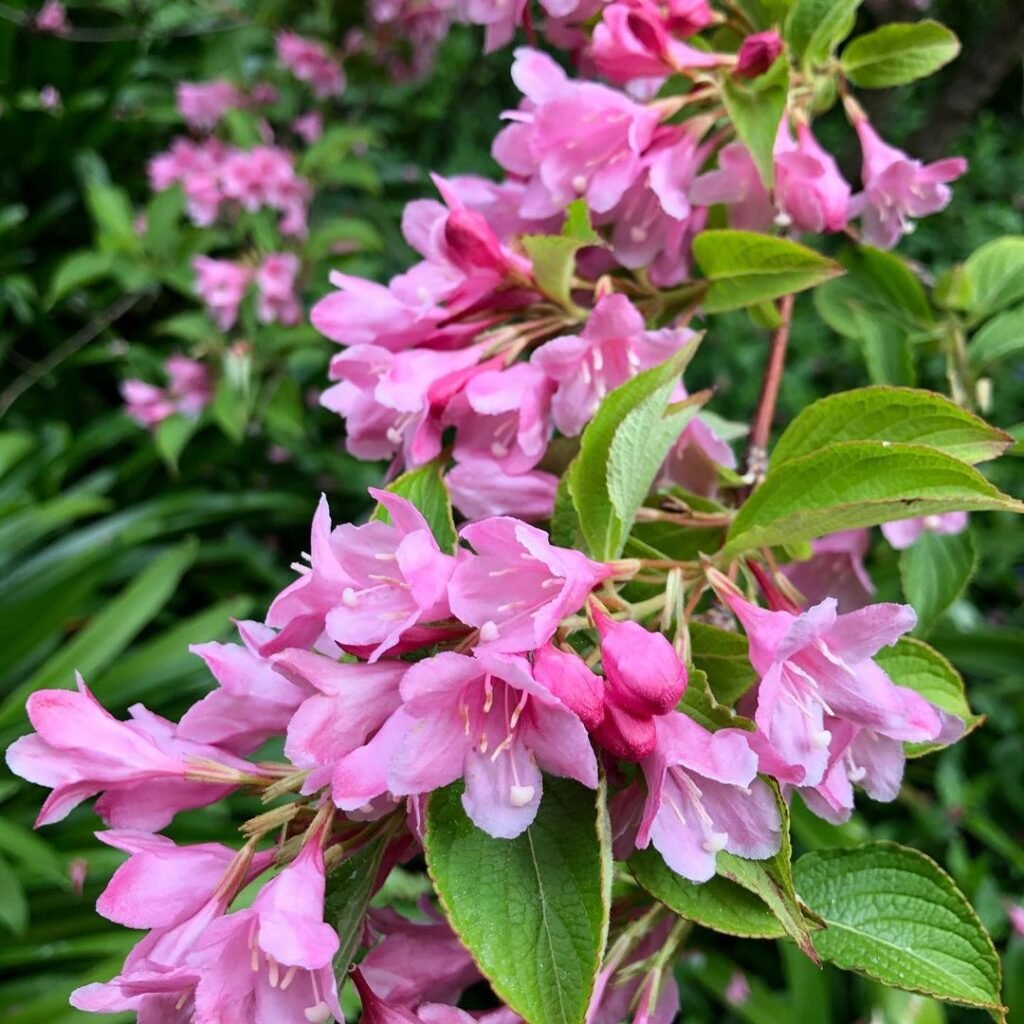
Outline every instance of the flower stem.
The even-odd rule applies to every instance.
[[[752,477],[754,487],[761,483],[767,469],[767,448],[779,390],[781,384],[791,326],[795,295],[784,296],[779,304],[780,324],[773,334],[763,380],[762,388],[750,433],[747,460],[747,471]]]

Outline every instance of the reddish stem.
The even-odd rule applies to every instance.
[[[767,464],[767,448],[779,390],[781,384],[791,326],[795,295],[787,295],[779,302],[780,325],[773,333],[760,396],[751,429],[748,448],[747,469],[754,475],[755,485],[762,480]]]

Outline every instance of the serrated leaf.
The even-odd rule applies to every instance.
[[[838,393],[819,400],[804,409],[783,433],[772,453],[772,464],[776,467],[791,459],[812,453],[834,442],[869,440],[924,445],[944,452],[962,461],[972,464],[997,457],[1012,444],[1012,438],[937,393],[914,389],[878,386]]]
[[[334,971],[340,988],[347,978],[348,969],[361,943],[364,920],[374,890],[384,853],[391,836],[390,831],[386,831],[373,839],[327,875],[324,920],[334,928],[341,941],[333,960]]]
[[[757,233],[733,230],[707,230],[696,236],[693,247],[695,260],[710,283],[702,304],[705,314],[719,313],[752,305],[810,288],[843,272],[840,265],[810,249],[791,241]]]
[[[583,1024],[606,943],[611,892],[611,850],[603,788],[596,794],[574,782],[545,776],[543,796],[536,820],[525,833],[513,840],[494,839],[474,826],[460,805],[461,783],[434,792],[429,798],[424,846],[428,868],[449,921],[498,996],[530,1024]]]
[[[973,301],[969,312],[977,322],[1024,300],[1024,235],[1000,237],[982,246],[970,255],[964,263],[964,269],[970,280],[973,292]]]
[[[577,534],[579,530],[579,522],[569,486],[569,469],[560,479],[555,498],[554,506],[550,522],[550,535],[552,543],[561,547],[575,547],[577,542]]]
[[[973,336],[967,347],[968,357],[972,367],[979,371],[985,370],[992,364],[1007,358],[1019,356],[1024,353],[1024,307],[1019,307],[1001,313],[990,320]]]
[[[973,713],[967,701],[963,680],[955,668],[944,656],[922,641],[912,637],[902,637],[893,646],[882,648],[873,658],[896,684],[912,690],[936,706],[960,719],[968,732],[977,726],[982,719]],[[908,756],[918,756],[940,748],[941,744],[906,744]]]
[[[696,349],[696,342],[682,348],[665,362],[641,373],[607,395],[581,438],[580,452],[568,471],[568,484],[578,516],[580,528],[592,556],[601,559],[615,558],[621,552],[637,509],[642,502],[668,449],[697,409],[703,396],[695,396],[679,411],[666,413],[666,405],[682,371]],[[662,452],[655,461],[657,449]]]
[[[845,48],[841,56],[841,65],[846,76],[854,85],[864,88],[886,88],[905,84],[934,73],[954,59],[960,51],[960,44],[955,34],[939,22],[929,19],[916,22],[887,24],[854,39]]]
[[[718,703],[731,707],[757,680],[757,675],[750,663],[746,637],[739,633],[692,621],[689,625],[691,656],[694,666],[706,674],[710,690]]]
[[[726,79],[721,93],[727,111],[738,136],[747,147],[757,167],[763,184],[769,191],[774,185],[774,148],[779,126],[785,111],[788,94],[788,63],[781,57],[767,73],[752,83],[747,83],[734,79]]]
[[[729,530],[725,553],[733,556],[752,548],[812,539],[843,530],[876,525],[883,522],[945,512],[996,510],[1024,512],[1024,504],[998,491],[978,471],[943,452],[917,445],[897,444],[886,441],[839,442],[816,452],[791,459],[771,469],[763,485],[741,507]]]
[[[925,637],[937,619],[961,594],[975,571],[977,556],[971,533],[969,529],[956,534],[942,534],[925,529],[915,543],[900,553],[900,573],[905,597],[917,614],[918,622],[915,632]]]
[[[784,25],[784,37],[796,57],[807,64],[823,62],[852,30],[860,0],[796,0],[789,12]]]
[[[159,453],[171,471],[177,474],[180,456],[200,425],[198,418],[177,413],[163,420],[154,431],[154,442]]]
[[[457,534],[453,517],[450,495],[441,475],[441,466],[437,459],[403,474],[390,483],[386,489],[405,498],[415,506],[425,518],[439,546],[448,553],[453,553],[457,544]],[[390,521],[386,509],[379,505],[371,518]]]
[[[579,309],[571,297],[572,282],[575,272],[577,251],[593,243],[573,237],[558,235],[526,235],[521,239],[523,248],[531,261],[534,278],[538,287],[543,294],[566,309],[575,312]]]
[[[952,881],[931,859],[916,851],[883,841],[854,848],[819,851],[806,854],[793,867],[799,896],[824,920],[826,927],[812,936],[821,958],[889,985],[963,1005],[987,1009],[1001,1016],[1000,991],[1001,972],[998,956],[977,915]]]
[[[691,718],[707,730],[713,732],[723,728],[741,728],[753,730],[753,723],[746,719],[739,717],[732,708],[719,702],[711,689],[705,671],[692,666],[688,672],[688,682],[682,698],[677,705],[677,709]]]
[[[47,307],[51,306],[71,292],[109,276],[114,260],[114,253],[107,251],[85,250],[69,255],[59,264],[50,283],[47,299]]]
[[[588,246],[605,246],[605,241],[594,229],[591,222],[590,212],[585,199],[581,198],[571,201],[566,209],[566,218],[561,231],[562,236],[574,239]]]

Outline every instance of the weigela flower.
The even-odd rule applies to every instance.
[[[296,291],[296,282],[301,266],[299,258],[295,253],[272,253],[267,255],[255,273],[255,280],[259,293],[257,312],[259,320],[263,323],[277,322],[290,326],[298,324],[302,317],[302,309]]]
[[[315,40],[305,38],[291,32],[279,32],[276,38],[276,50],[278,59],[298,80],[310,85],[317,98],[325,98],[343,93],[346,83],[342,67],[328,52],[324,46]]]
[[[480,630],[479,650],[508,653],[531,651],[548,643],[563,618],[579,610],[592,588],[612,574],[613,567],[592,561],[578,551],[552,545],[546,532],[509,517],[496,517],[468,525],[460,533],[477,554],[461,558],[452,573],[448,593],[452,613],[463,622]]]
[[[766,783],[757,779],[758,758],[750,746],[747,732],[730,728],[711,733],[685,715],[675,712],[656,718],[657,741],[651,753],[641,763],[648,790],[644,798],[634,789],[623,790],[612,802],[613,821],[618,819],[619,845],[625,857],[632,830],[629,823],[639,817],[633,842],[640,850],[652,843],[672,870],[696,883],[706,881],[714,875],[717,852],[723,850],[748,859],[766,859],[780,848],[781,821],[775,797]]]
[[[729,208],[729,225],[736,229],[766,233],[772,230],[775,211],[749,150],[742,143],[734,142],[723,147],[718,153],[718,167],[696,177],[689,190],[690,201],[703,207],[726,203]]]
[[[966,173],[967,161],[956,156],[925,165],[902,151],[883,142],[865,116],[854,117],[854,127],[860,139],[863,157],[862,176],[863,192],[853,199],[850,213],[861,216],[864,241],[885,250],[894,247],[903,235],[913,230],[914,220],[944,209],[953,197],[948,184]]]
[[[32,23],[38,32],[51,34],[60,36],[68,32],[70,25],[64,4],[57,0],[46,0],[37,13]]]
[[[196,274],[196,289],[218,327],[226,332],[236,323],[240,305],[244,298],[252,277],[251,270],[230,260],[216,259],[201,255],[194,258],[192,266]]]
[[[529,521],[550,519],[560,478],[541,470],[535,470],[514,474],[507,472],[502,464],[491,458],[487,459],[465,459],[451,468],[444,478],[454,506],[469,520],[506,515]]]
[[[882,534],[894,549],[902,550],[911,546],[926,532],[949,535],[959,534],[967,528],[969,517],[967,512],[951,512],[889,522],[881,525]]]
[[[776,30],[753,34],[744,38],[737,56],[737,62],[734,73],[740,78],[755,78],[767,72],[783,50],[783,41]]]
[[[864,557],[870,545],[870,535],[866,528],[835,533],[812,541],[812,557],[806,561],[789,563],[784,570],[787,577],[810,604],[817,604],[831,596],[836,599],[838,610],[843,613],[853,611],[866,605],[874,593],[875,587],[864,565]]]
[[[188,126],[198,131],[207,132],[213,129],[227,112],[243,106],[246,97],[227,79],[217,79],[206,82],[180,82],[177,87],[177,98],[178,110]]]
[[[850,187],[841,174],[833,157],[820,146],[805,122],[797,123],[797,138],[795,143],[784,118],[780,125],[774,152],[775,178],[775,199],[780,211],[796,230],[819,233],[842,231],[846,226],[850,202]]]
[[[397,795],[431,792],[464,776],[467,784],[462,802],[471,821],[494,837],[514,838],[531,825],[539,807],[542,789],[541,770],[597,787],[597,767],[586,729],[578,717],[535,679],[526,658],[479,651],[473,656],[444,652],[411,666],[401,683],[404,713],[415,720],[388,769],[389,789]]]
[[[827,720],[837,720],[898,741],[924,742],[936,739],[943,728],[937,709],[913,691],[896,685],[871,658],[881,647],[890,645],[915,626],[916,618],[910,606],[878,604],[838,616],[835,599],[830,598],[800,614],[762,609],[746,600],[726,578],[714,572],[708,577],[747,631],[751,663],[760,675],[755,718],[758,728],[753,741],[764,770],[783,781],[805,786],[819,785],[828,770],[833,730]]]

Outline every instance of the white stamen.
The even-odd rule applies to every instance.
[[[811,747],[815,749],[827,749],[829,745],[832,735],[828,730],[820,730],[822,731],[812,733],[809,738]]]
[[[939,529],[941,525],[941,521],[939,516],[933,514],[924,517],[923,525],[927,530],[935,531]]]
[[[293,965],[290,966],[283,979],[280,986],[281,991],[287,990],[295,977],[299,966]]]
[[[277,962],[268,952],[267,957],[270,988],[277,988],[279,981],[279,967]]]
[[[385,561],[397,561],[397,555],[392,552],[376,552],[373,557],[378,560]]]
[[[488,750],[489,746],[489,742],[486,734],[481,734],[479,745],[479,750],[481,754],[486,754]]]
[[[311,1024],[326,1024],[331,1018],[331,1011],[325,1001],[321,1001],[314,1006],[308,1007],[304,1009],[304,1015],[307,1021]]]
[[[515,807],[523,807],[530,803],[534,797],[535,793],[535,787],[527,785],[511,785],[509,794],[511,804]]]
[[[789,215],[782,211],[779,211],[774,218],[774,224],[781,228],[786,228],[792,225],[792,219]]]
[[[636,243],[640,243],[646,240],[648,233],[643,227],[635,226],[630,229],[629,234],[632,241]]]
[[[505,445],[498,441],[494,441],[490,447],[491,453],[497,458],[502,458],[508,455],[509,450]]]
[[[702,848],[709,853],[715,853],[724,850],[729,840],[729,835],[725,832],[711,832],[702,844]]]
[[[587,179],[584,175],[577,175],[572,180],[571,184],[574,190],[579,194],[585,193],[588,184]]]
[[[866,777],[867,771],[864,767],[852,764],[848,774],[848,778],[851,783],[858,783]]]
[[[500,606],[496,609],[500,612],[504,612],[511,611],[526,604],[524,600],[509,602]]]
[[[479,635],[481,640],[485,642],[491,642],[498,639],[499,633],[497,625],[493,621],[489,620],[480,626]]]
[[[595,347],[592,354],[593,365],[595,372],[600,372],[603,368],[604,363],[603,355],[599,347]]]
[[[386,432],[386,437],[391,443],[397,445],[401,444],[403,440],[403,436],[401,431],[394,427],[389,427]]]
[[[355,590],[349,586],[343,590],[342,599],[344,604],[350,607],[356,607],[358,603],[358,597]]]

